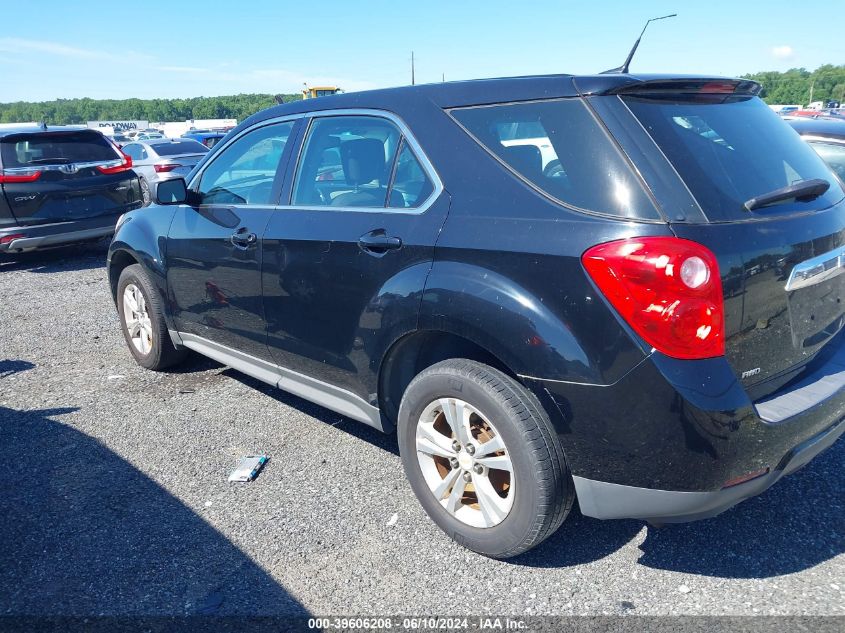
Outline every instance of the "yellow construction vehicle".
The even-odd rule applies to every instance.
[[[342,92],[341,88],[333,86],[308,87],[307,84],[302,91],[302,98],[307,99],[336,94]]]

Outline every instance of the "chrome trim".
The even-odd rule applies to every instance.
[[[305,113],[291,114],[264,120],[242,130],[237,134],[230,138],[226,138],[222,144],[215,145],[213,149],[217,155],[211,160],[204,164],[200,170],[195,174],[187,184],[187,189],[193,189],[194,184],[198,183],[208,166],[212,164],[219,158],[219,154],[223,152],[227,147],[246,134],[260,128],[270,125],[296,120],[305,117]],[[255,205],[225,205],[234,207],[241,206],[257,206]]]
[[[789,292],[827,281],[845,272],[845,246],[807,260],[796,265],[792,270],[784,289]]]
[[[115,231],[114,227],[108,226],[69,232],[20,238],[13,240],[4,246],[0,251],[6,252],[11,251],[20,252],[24,252],[40,248],[104,237],[108,235],[112,235]],[[72,222],[55,224],[46,226],[55,226],[63,224],[73,225]],[[36,228],[41,228],[45,225],[41,225]],[[23,227],[24,230],[28,227]]]
[[[348,391],[316,379],[209,340],[203,337],[190,333],[176,332],[172,339],[179,338],[183,346],[231,367],[243,373],[283,390],[291,393],[382,431],[386,431],[382,423],[379,409],[371,405],[358,396]]]
[[[299,167],[301,154],[307,141],[311,123],[314,119],[332,116],[372,116],[389,120],[399,128],[402,136],[410,146],[424,171],[433,184],[433,191],[423,204],[413,208],[371,207],[341,207],[281,204],[277,205],[261,205],[283,210],[324,211],[357,212],[403,214],[422,214],[431,207],[445,189],[440,176],[407,125],[398,115],[384,110],[372,109],[351,108],[345,109],[321,110],[279,117],[263,121],[243,130],[236,136],[227,140],[218,153],[225,151],[226,147],[244,134],[268,125],[308,117],[309,121],[296,156],[291,158],[295,171]],[[204,172],[217,158],[216,157],[204,165],[192,179],[187,188],[193,189],[194,184],[198,183]],[[258,205],[229,204],[224,206],[234,208],[253,208]],[[297,174],[294,170],[292,175],[294,182]]]
[[[22,173],[34,171],[56,171],[67,174],[74,174],[83,169],[101,166],[104,167],[116,167],[124,164],[124,160],[120,157],[116,157],[110,160],[77,162],[56,164],[38,164],[25,167],[7,168],[2,171],[8,175],[18,173]]]
[[[299,168],[301,155],[305,149],[314,119],[343,116],[368,116],[386,119],[398,127],[401,134],[397,148],[398,153],[403,139],[407,142],[428,178],[432,181],[433,191],[423,203],[414,208],[370,207],[338,207],[311,205],[279,205],[280,208],[288,209],[378,212],[414,214],[420,214],[424,212],[438,199],[444,188],[442,181],[438,173],[407,125],[397,114],[383,110],[368,108],[351,108],[347,109],[320,110],[309,113],[309,123],[298,152],[295,163],[295,170]],[[292,196],[298,174],[294,171],[293,177]]]

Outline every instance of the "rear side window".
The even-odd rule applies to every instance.
[[[310,127],[299,166],[292,198],[292,205],[348,207],[385,207],[391,173],[401,134],[398,128],[391,122],[383,118],[364,116],[335,116],[315,119]]]
[[[778,213],[823,209],[835,204],[844,194],[824,163],[801,138],[764,103],[756,97],[712,94],[690,95],[673,95],[627,96],[623,99],[673,165],[711,221],[745,219],[753,215],[743,208],[746,201],[803,180],[818,178],[830,181],[831,186],[825,194],[809,202],[787,201],[757,210],[752,214],[769,216]]]
[[[408,143],[403,140],[393,175],[393,182],[390,187],[387,206],[393,208],[398,208],[402,209],[420,206],[431,194],[434,190],[434,186]]]
[[[167,143],[159,143],[152,145],[155,152],[160,156],[170,156],[184,154],[204,154],[208,152],[208,148],[199,142],[192,140],[174,140]]]
[[[118,157],[117,150],[104,136],[96,132],[83,130],[78,132],[51,132],[35,134],[16,134],[0,138],[0,156],[4,168],[12,168],[42,165],[105,161],[112,161]]]
[[[556,200],[583,210],[636,219],[660,219],[658,214],[640,182],[614,143],[599,125],[580,99],[559,100],[453,109],[451,113],[480,143],[522,177]]]

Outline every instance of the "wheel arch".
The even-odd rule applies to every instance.
[[[547,392],[537,389],[537,381],[524,381],[497,350],[463,334],[443,329],[420,329],[406,334],[394,342],[388,349],[380,365],[378,379],[378,404],[383,416],[390,424],[389,428],[395,426],[402,397],[408,385],[414,377],[429,367],[444,360],[462,358],[486,364],[500,371],[519,383],[535,396],[556,428],[563,428],[564,421],[561,412]]]

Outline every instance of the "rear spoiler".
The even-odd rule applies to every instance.
[[[738,95],[757,96],[762,89],[762,85],[753,80],[717,77],[710,78],[700,77],[659,78],[644,80],[628,75],[616,75],[610,83],[606,74],[604,77],[577,77],[574,81],[581,96],[593,95],[626,94],[649,95],[690,94]]]

